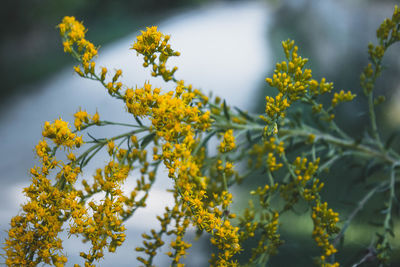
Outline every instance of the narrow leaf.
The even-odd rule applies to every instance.
[[[214,130],[207,134],[207,136],[202,140],[201,141],[197,147],[196,148],[194,152],[194,154],[197,154],[198,152],[201,148],[202,147],[209,141],[209,139],[217,133],[218,132]]]
[[[254,119],[245,112],[240,109],[236,107],[233,108],[237,111],[238,111],[241,116],[245,118],[249,121],[255,122],[254,121]]]
[[[142,122],[140,120],[137,116],[134,116],[134,117],[136,121],[139,125],[139,126],[143,126]]]
[[[400,131],[394,131],[389,137],[386,142],[385,144],[385,148],[388,149],[392,144],[395,139],[399,136],[400,132]]]
[[[251,135],[249,130],[246,131],[246,136],[249,143],[252,143],[252,140]]]
[[[98,142],[100,141],[94,137],[89,133],[87,133],[88,135],[93,141]]]
[[[223,104],[223,108],[224,114],[227,120],[230,121],[230,116],[226,105],[226,101],[224,99]]]
[[[155,135],[155,133],[151,133],[149,134],[143,138],[142,142],[141,142],[140,146],[142,149],[146,147],[153,139]]]

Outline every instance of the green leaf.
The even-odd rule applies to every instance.
[[[388,228],[390,229],[385,229],[388,231],[392,238],[396,237],[395,236],[394,232],[392,228]]]
[[[99,147],[89,155],[85,156],[82,160],[80,164],[80,168],[83,169],[83,167],[87,165],[89,162],[97,153],[98,152],[104,147],[102,146]]]
[[[383,223],[382,222],[378,222],[369,220],[370,221],[367,221],[368,224],[375,227],[383,227]],[[380,236],[377,232],[376,234],[379,236]]]
[[[143,138],[143,139],[140,145],[141,149],[145,148],[153,139],[155,135],[155,133],[151,133],[149,134]]]
[[[392,144],[395,139],[400,135],[400,131],[394,131],[389,137],[386,142],[385,144],[385,148],[388,149]]]
[[[100,141],[94,137],[89,133],[87,133],[90,138],[95,142],[97,143]]]
[[[254,119],[245,112],[236,107],[233,108],[237,111],[238,111],[238,112],[241,116],[245,118],[249,121],[255,122],[254,121]]]
[[[230,121],[230,116],[226,105],[226,101],[224,99],[223,104],[223,108],[224,114],[227,120]]]
[[[134,117],[136,121],[139,125],[139,126],[143,126],[142,122],[140,120],[137,116],[134,116]]]
[[[201,141],[197,147],[195,148],[194,153],[195,154],[199,153],[198,152],[201,148],[202,147],[208,142],[210,138],[216,134],[218,132],[215,130],[207,134],[207,136],[202,140]]]
[[[249,143],[252,143],[252,140],[251,135],[249,130],[247,130],[246,133],[246,137]]]

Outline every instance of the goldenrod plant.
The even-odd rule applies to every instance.
[[[374,97],[374,85],[382,70],[382,58],[389,47],[400,40],[400,11],[396,5],[392,18],[384,20],[377,32],[378,44],[367,46],[370,62],[361,75],[361,85],[369,106],[370,135],[356,140],[338,126],[335,120],[335,111],[343,102],[352,101],[357,95],[349,91],[333,92],[333,84],[323,78],[317,82],[306,65],[308,60],[300,56],[298,48],[292,40],[281,42],[286,60],[276,64],[272,77],[266,79],[267,84],[276,89],[275,96],[266,96],[265,113],[256,115],[231,107],[219,97],[208,97],[184,81],[174,78],[178,67],[168,68],[168,58],[181,55],[169,45],[170,36],[162,33],[154,26],[142,31],[131,48],[144,59],[143,67],[151,69],[151,75],[173,84],[175,88],[169,92],[148,83],[131,88],[120,81],[123,71],[97,67],[95,60],[99,49],[85,38],[86,28],[73,17],[65,17],[58,26],[63,41],[64,51],[77,60],[76,73],[82,77],[96,81],[131,114],[132,124],[102,120],[98,113],[91,115],[81,108],[76,113],[73,127],[61,118],[46,123],[35,152],[41,163],[30,170],[32,183],[22,191],[27,199],[18,215],[12,218],[4,248],[7,266],[35,266],[39,264],[62,266],[68,262],[60,235],[64,230],[70,236],[77,236],[90,244],[90,248],[80,253],[85,266],[100,265],[106,251],[117,253],[126,238],[125,222],[129,219],[135,220],[135,211],[146,206],[146,200],[156,179],[159,166],[164,165],[174,186],[171,192],[175,204],[165,207],[165,212],[156,217],[161,227],[142,234],[143,244],[135,249],[141,256],[137,257],[137,266],[152,266],[160,247],[165,246],[170,261],[163,266],[183,266],[182,259],[190,256],[190,244],[185,237],[189,227],[194,227],[199,235],[206,235],[215,248],[209,259],[210,266],[265,266],[284,242],[292,242],[281,237],[280,228],[286,222],[280,217],[285,213],[292,212],[299,203],[308,207],[303,213],[309,214],[313,226],[312,237],[320,251],[320,255],[310,255],[318,267],[340,266],[335,257],[338,253],[339,244],[353,220],[375,194],[386,197],[384,219],[370,250],[370,260],[381,266],[389,265],[392,250],[394,209],[396,204],[396,187],[400,181],[400,153],[385,145],[376,121],[375,108],[380,99]],[[326,174],[322,172],[345,157],[363,164],[371,159],[383,167],[382,177],[346,216],[341,216],[320,196]],[[262,177],[261,184],[248,192],[250,201],[246,209],[235,213],[230,205],[234,199],[230,188],[254,177]],[[82,176],[88,163],[96,160],[96,154],[103,150],[109,153],[109,161],[96,170],[92,179],[85,180]],[[91,133],[99,126],[126,126],[127,131],[114,136],[95,139]],[[292,111],[293,104],[298,105],[319,123],[312,123],[296,118]],[[136,185],[129,193],[121,188],[127,179],[136,179]],[[366,256],[353,264],[358,266],[367,260]],[[95,195],[103,196],[99,202],[92,199]],[[330,98],[330,103],[322,102],[320,97]],[[217,140],[219,144],[213,148],[211,140]],[[254,247],[244,246],[251,239]]]

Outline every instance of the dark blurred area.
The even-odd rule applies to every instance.
[[[192,7],[209,1],[206,0],[70,0],[3,0],[0,9],[0,33],[1,37],[0,48],[0,69],[2,84],[0,88],[0,101],[6,101],[8,96],[17,93],[26,85],[30,84],[55,72],[68,63],[72,62],[71,57],[65,56],[61,48],[61,43],[56,26],[65,15],[74,16],[79,20],[83,21],[89,30],[88,34],[90,39],[96,44],[105,44],[135,31],[145,25],[154,24],[161,19],[182,8]]]
[[[339,0],[335,1],[323,0],[288,0],[284,1],[274,1],[277,5],[268,34],[274,63],[285,59],[281,44],[282,40],[293,39],[299,48],[299,55],[309,59],[307,65],[312,71],[314,79],[319,80],[323,77],[328,81],[334,83],[335,92],[350,90],[358,96],[350,103],[341,104],[335,111],[335,120],[342,129],[357,141],[369,134],[369,118],[367,100],[362,91],[359,80],[362,70],[368,63],[367,47],[369,42],[377,44],[376,31],[385,18],[391,17],[395,6],[400,2],[391,0],[349,1]],[[388,179],[386,171],[374,168],[374,161],[358,161],[351,157],[346,157],[333,165],[330,171],[322,174],[325,186],[321,193],[323,200],[328,202],[333,209],[339,212],[341,220],[345,220],[375,183],[384,179]],[[367,203],[367,207],[360,212],[353,222],[354,226],[347,231],[348,236],[340,246],[337,258],[342,266],[378,266],[376,258],[372,257],[360,265],[352,265],[367,254],[371,240],[378,238],[375,232],[382,232],[382,222],[385,216],[382,212],[388,193],[376,196]],[[393,108],[400,105],[399,98],[395,98],[400,89],[399,83],[400,63],[400,45],[395,43],[386,53],[383,62],[384,69],[376,84],[374,91],[375,96],[383,95],[387,101],[377,107],[377,122],[384,140],[392,139],[390,146],[395,150],[400,151],[400,136],[391,139],[394,133],[399,133],[400,127],[399,121],[400,115],[399,108],[392,112]],[[304,232],[312,231],[306,226],[310,224],[298,217],[288,217],[285,223],[292,222],[283,227],[282,235],[288,242],[280,248],[279,254],[271,259],[270,266],[309,266],[313,255],[318,254],[318,250],[313,247],[311,239],[298,234],[301,227]],[[276,90],[263,83],[257,112],[265,112],[265,95],[276,95]],[[397,246],[393,247],[392,262],[387,266],[400,266],[400,257],[399,250]],[[314,123],[306,114],[301,106],[297,110],[303,120],[310,124]],[[396,236],[393,240],[398,240],[398,217],[400,210],[396,209],[395,213],[397,217],[394,221]],[[289,157],[289,161],[303,152],[296,149]],[[300,204],[295,209],[300,214],[305,210]],[[324,99],[326,106],[330,106],[331,97]],[[266,76],[271,78],[272,70]]]
[[[269,35],[269,41],[273,50],[274,63],[284,59],[281,41],[289,38],[295,41],[299,48],[300,55],[309,59],[307,66],[312,69],[313,77],[319,81],[323,76],[328,81],[334,83],[335,91],[349,90],[357,94],[357,98],[350,104],[341,105],[336,111],[336,117],[339,124],[348,133],[353,136],[360,136],[364,131],[369,118],[366,112],[366,101],[360,87],[359,78],[363,69],[368,63],[367,47],[369,42],[376,44],[376,30],[386,17],[391,17],[395,5],[399,1],[389,0],[346,1],[342,0],[332,1],[305,0],[299,1],[288,0],[282,1],[274,16]],[[386,135],[399,126],[390,123],[387,116],[390,99],[399,88],[398,83],[398,74],[400,70],[400,62],[398,58],[400,51],[399,44],[394,44],[387,52],[383,60],[384,70],[381,77],[377,81],[375,96],[384,95],[387,100],[385,105],[378,106],[378,120],[383,129],[387,129]]]

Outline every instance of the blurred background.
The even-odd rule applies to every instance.
[[[72,71],[73,59],[64,53],[56,26],[65,15],[74,16],[88,27],[87,39],[100,46],[97,65],[115,69],[122,68],[124,84],[141,86],[147,80],[168,90],[171,86],[158,79],[152,79],[148,70],[143,69],[140,59],[129,49],[140,29],[157,24],[161,31],[171,35],[171,45],[182,55],[169,63],[179,67],[176,77],[182,79],[207,93],[211,91],[227,100],[228,104],[256,112],[264,112],[265,96],[275,93],[263,80],[272,73],[276,61],[284,60],[280,42],[289,38],[296,40],[301,55],[310,59],[309,65],[317,81],[322,77],[334,82],[336,90],[351,90],[358,95],[354,103],[340,106],[336,115],[339,124],[353,137],[361,136],[367,126],[366,102],[359,87],[359,75],[367,62],[367,43],[375,40],[375,31],[384,18],[391,16],[396,0],[277,0],[251,1],[173,0],[18,0],[3,0],[0,12],[0,73],[2,83],[0,89],[0,171],[1,175],[0,200],[0,238],[3,243],[10,218],[17,214],[19,206],[24,200],[21,194],[22,188],[29,184],[28,170],[35,164],[33,150],[39,139],[43,122],[61,117],[72,122],[73,114],[81,107],[91,114],[98,110],[102,119],[118,121],[131,121],[120,102],[113,101],[102,87],[94,82],[81,79]],[[172,198],[164,190],[172,185],[165,174],[161,172],[150,196],[148,207],[128,222],[128,240],[116,255],[107,255],[99,266],[136,266],[134,247],[141,243],[139,235],[151,227],[158,228],[155,217]],[[287,240],[277,256],[271,259],[271,266],[312,266],[312,257],[319,254],[311,239],[312,225],[307,213],[303,216],[287,215],[291,224],[282,225],[283,238]],[[344,219],[350,213],[352,205],[367,192],[366,184],[358,182],[365,176],[361,168],[353,168],[339,161],[327,177],[323,197]],[[386,96],[387,100],[378,110],[378,122],[386,137],[400,130],[399,46],[395,45],[388,52],[384,61],[386,68],[377,85],[377,94]],[[380,220],[375,210],[362,212],[348,232],[342,251],[337,257],[344,266],[351,266],[363,256],[377,228],[370,226]],[[201,241],[190,250],[188,266],[207,266],[207,257],[211,253],[208,243]],[[77,253],[82,249],[77,240],[70,239],[64,245],[71,264],[81,262]],[[397,237],[392,266],[400,266],[400,243]],[[120,129],[104,129],[96,132],[98,137],[113,135]],[[370,203],[374,209],[381,207],[384,199],[374,198]],[[156,266],[167,266],[166,258],[160,257]],[[87,168],[86,174],[90,176],[98,165]],[[391,145],[399,149],[400,139],[394,139]],[[400,236],[399,223],[395,221],[396,237]],[[258,184],[249,182],[244,193]],[[103,155],[96,161],[102,163],[108,159]],[[361,266],[375,266],[374,261]],[[239,211],[244,206],[237,205]]]

